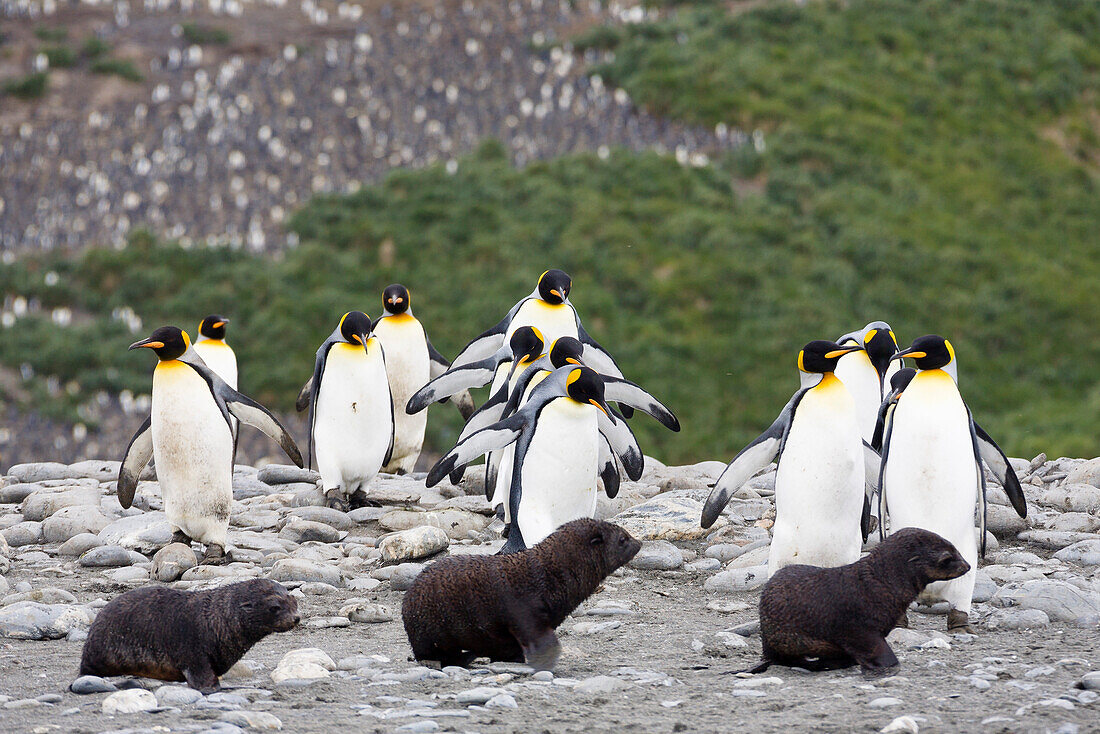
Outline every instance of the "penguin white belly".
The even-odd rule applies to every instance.
[[[514,463],[514,452],[515,444],[513,443],[501,451],[493,454],[500,457],[497,472],[497,476],[493,496],[490,502],[490,506],[495,508],[498,504],[502,504],[504,508],[504,523],[510,522],[511,516],[508,499],[511,485],[511,480]],[[519,404],[521,406],[527,402],[533,389],[550,373],[541,370],[530,380]]]
[[[156,469],[168,523],[201,543],[225,546],[232,498],[232,474],[233,440],[229,426],[220,410],[206,381],[191,367],[177,360],[160,362],[154,371],[151,407],[151,428]]]
[[[360,345],[338,343],[331,347],[321,379],[314,429],[314,451],[325,491],[339,488],[349,496],[370,481],[381,468],[393,432],[392,411],[384,360],[376,339],[370,339],[368,355]]]
[[[598,425],[595,406],[580,404],[568,398],[558,398],[544,407],[540,413],[531,442],[525,455],[521,471],[522,492],[517,523],[526,545],[532,547],[567,521],[595,515],[597,495]]]
[[[512,318],[505,336],[505,344],[508,343],[513,333],[522,326],[533,326],[541,332],[545,345],[545,351],[549,351],[554,341],[563,336],[578,338],[576,313],[570,304],[550,304],[538,298],[528,298]]]
[[[853,400],[843,384],[827,375],[822,383],[805,394],[797,407],[776,475],[776,515],[769,558],[769,575],[788,564],[807,564],[828,567],[844,565],[858,560],[862,544],[860,525],[864,493],[864,473],[863,450]]]
[[[507,516],[507,489],[502,494],[499,489],[500,485],[499,477],[504,458],[513,452],[510,445],[503,450],[490,452],[486,457],[486,463],[485,480],[486,484],[492,483],[493,493],[490,503],[491,507],[496,508],[498,504],[504,504]],[[489,396],[495,395],[506,380],[511,363],[501,363],[497,368],[490,386]],[[510,472],[511,464],[507,464]]]
[[[206,365],[234,389],[238,389],[238,368],[235,353],[223,340],[203,339],[196,342],[193,346]]]
[[[381,470],[390,473],[400,472],[411,473],[422,450],[428,411],[421,411],[414,415],[407,414],[405,407],[410,397],[430,380],[430,361],[423,328],[415,318],[408,314],[380,318],[375,328],[375,334],[380,341],[385,353],[387,375],[394,408],[394,447],[390,462]]]
[[[936,370],[918,373],[903,394],[894,411],[889,451],[883,478],[886,508],[892,533],[906,527],[919,527],[935,532],[951,542],[971,566],[971,571],[958,579],[930,584],[920,598],[927,602],[946,600],[954,610],[969,613],[977,566],[977,543],[975,535],[975,510],[977,506],[979,481],[966,408],[953,381],[946,373]]]
[[[847,354],[840,358],[834,374],[842,381],[854,400],[861,437],[869,443],[873,437],[879,408],[882,401],[882,389],[880,385],[877,372],[864,351],[858,351]]]

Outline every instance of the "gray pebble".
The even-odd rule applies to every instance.
[[[70,686],[70,692],[81,695],[97,693],[113,692],[118,690],[115,684],[103,678],[96,676],[86,675],[81,676],[74,680]]]
[[[127,549],[117,545],[104,545],[89,550],[79,557],[79,564],[84,567],[103,568],[119,567],[132,565],[134,560]]]

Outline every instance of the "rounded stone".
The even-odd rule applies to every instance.
[[[103,678],[96,676],[87,675],[79,677],[70,684],[70,691],[75,694],[82,695],[118,691],[117,686],[111,682]]]
[[[392,534],[382,539],[378,545],[383,561],[387,563],[393,563],[427,557],[440,552],[448,547],[450,542],[446,532],[439,528],[432,526],[421,526]]]
[[[158,706],[157,700],[153,693],[140,689],[130,689],[113,693],[102,701],[102,712],[106,715],[129,714],[150,711]]]
[[[117,545],[104,545],[89,550],[80,556],[79,563],[83,567],[104,568],[119,567],[132,565],[133,559],[127,549]]]
[[[151,573],[153,579],[163,582],[169,582],[177,580],[188,570],[196,566],[198,562],[196,555],[190,546],[182,543],[172,543],[158,550],[153,559],[153,565]]]

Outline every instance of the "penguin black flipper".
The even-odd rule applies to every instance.
[[[881,472],[881,458],[879,454],[867,441],[863,441],[863,450],[865,470],[865,484],[864,501],[861,519],[861,531],[864,544],[871,533],[870,525],[871,515],[871,498],[877,490],[878,484],[878,478]]]
[[[644,457],[635,437],[627,422],[621,419],[616,420],[610,415],[600,411],[597,415],[599,432],[608,443],[612,453],[620,460],[628,478],[632,481],[637,481],[641,476],[644,470]]]
[[[489,358],[500,349],[507,346],[506,334],[513,318],[520,308],[531,296],[522,299],[513,306],[501,321],[472,340],[464,347],[451,363],[452,367],[459,366]]]
[[[130,441],[120,467],[119,478],[117,484],[117,494],[120,505],[125,509],[131,508],[141,472],[153,454],[153,445],[150,415],[141,425]]]
[[[311,398],[309,402],[309,411],[307,423],[307,468],[312,469],[313,465],[313,435],[316,417],[316,405],[321,384],[321,380],[327,361],[328,354],[334,344],[338,343],[341,339],[338,327],[319,348],[316,353],[314,371],[310,381],[311,385],[316,387],[311,390]]]
[[[981,451],[978,447],[978,433],[975,429],[974,416],[970,415],[970,407],[967,406],[966,413],[968,422],[970,426],[970,442],[974,449],[974,463],[978,470],[978,482],[981,492],[978,496],[979,511],[978,516],[981,533],[978,546],[982,558],[986,558],[986,509],[989,505],[986,495],[986,472],[981,470]]]
[[[297,412],[303,412],[309,405],[311,398],[311,394],[313,382],[312,375],[305,383],[301,389],[295,401],[295,408]]]
[[[638,385],[626,379],[609,376],[604,376],[605,398],[608,402],[617,402],[621,410],[629,408],[636,408],[650,415],[663,425],[673,431],[677,433],[680,429],[679,421],[671,411]]]
[[[226,385],[225,390],[233,391],[222,394],[228,411],[242,422],[255,427],[277,442],[290,459],[300,468],[304,465],[302,454],[291,436],[273,414],[260,404],[252,399],[238,392],[234,391]]]
[[[971,418],[973,428],[977,442],[978,451],[981,457],[999,479],[1014,509],[1021,518],[1025,518],[1027,513],[1026,499],[1017,475],[1011,465],[1003,451],[985,431]]]
[[[599,475],[602,481],[606,496],[611,500],[618,494],[621,478],[614,454],[606,437],[601,434],[600,438],[599,467]]]
[[[897,402],[887,397],[880,406],[875,429],[870,445],[875,450],[881,452],[883,444],[883,436],[888,415],[892,408]]]
[[[471,435],[457,444],[432,467],[426,479],[426,487],[435,486],[457,466],[464,465],[490,451],[501,449],[516,441],[527,425],[527,416],[520,414],[494,424]]]
[[[878,497],[878,516],[879,520],[878,527],[880,540],[885,540],[885,521],[888,510],[883,484],[883,479],[888,460],[893,424],[893,411],[892,407],[884,414],[883,435],[881,440],[880,459],[877,487]]]
[[[498,367],[505,358],[511,359],[511,351],[500,350],[487,359],[452,368],[431,381],[411,396],[406,405],[406,412],[411,415],[418,413],[433,403],[450,397],[464,390],[481,387],[492,381]]]
[[[451,367],[451,363],[435,348],[425,334],[425,341],[429,356],[429,379],[433,380],[443,374]],[[468,390],[463,390],[456,395],[439,402],[453,402],[465,421],[468,421],[477,409]]]
[[[780,459],[797,405],[808,390],[804,387],[795,393],[770,427],[740,451],[728,465],[715,484],[703,508],[700,524],[704,528],[712,527],[733,494],[758,471],[769,463]]]
[[[196,353],[189,351],[180,357],[180,361],[192,368],[206,381],[231,431],[233,427],[229,418],[230,413],[239,420],[256,428],[267,435],[278,444],[297,466],[302,467],[303,461],[301,453],[292,437],[270,411],[254,400],[232,388],[202,361]]]

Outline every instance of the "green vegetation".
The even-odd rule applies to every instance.
[[[59,43],[67,39],[68,35],[68,30],[64,27],[57,27],[39,26],[35,28],[34,33],[37,38],[43,41]]]
[[[76,62],[76,55],[70,48],[63,46],[50,46],[42,49],[42,53],[46,55],[50,68],[69,68],[74,66]]]
[[[101,74],[112,74],[132,82],[139,82],[144,80],[144,76],[138,69],[134,62],[128,59],[100,58],[92,62],[89,69],[94,73]]]
[[[0,363],[30,363],[38,372],[80,382],[85,399],[92,389],[148,391],[149,362],[124,350],[137,336],[109,318],[113,309],[131,306],[145,319],[142,334],[165,322],[191,329],[208,312],[222,311],[235,320],[230,335],[242,367],[241,387],[268,404],[287,410],[311,369],[313,353],[343,312],[356,307],[377,315],[380,290],[389,282],[402,281],[412,288],[415,309],[440,351],[451,356],[531,289],[541,270],[557,265],[574,274],[573,299],[591,333],[615,354],[627,375],[649,388],[681,416],[685,431],[672,435],[643,416],[631,421],[644,448],[666,460],[687,461],[729,456],[768,424],[798,383],[794,363],[798,348],[813,337],[833,337],[878,316],[888,318],[903,341],[934,329],[950,335],[961,355],[963,387],[981,422],[1012,452],[1093,453],[1100,392],[1089,367],[1097,355],[1094,340],[1083,337],[1095,322],[1075,299],[1079,320],[1070,323],[1061,304],[1029,285],[1039,269],[1017,279],[1005,254],[968,254],[961,273],[957,256],[931,258],[898,249],[878,259],[872,248],[825,251],[788,225],[789,204],[735,194],[729,167],[690,169],[655,154],[612,153],[608,160],[581,154],[514,170],[498,144],[486,144],[451,176],[441,167],[392,173],[380,186],[316,200],[293,219],[304,244],[271,261],[228,249],[182,248],[140,235],[124,250],[94,249],[73,260],[49,255],[0,268],[0,290],[40,299],[45,309],[65,304],[93,317],[61,330],[42,318],[27,318],[0,332]],[[438,449],[455,437],[457,413],[436,407],[430,426]],[[930,278],[950,304],[927,302],[924,289]],[[44,285],[50,269],[60,274],[56,286]],[[882,273],[864,272],[868,257]]]
[[[760,141],[704,169],[687,168],[656,154],[573,155],[514,170],[500,144],[486,143],[451,175],[441,166],[397,173],[352,195],[317,198],[291,220],[304,244],[264,260],[232,249],[186,249],[139,236],[124,250],[92,249],[74,259],[49,254],[0,267],[0,291],[76,309],[75,325],[61,329],[39,316],[0,331],[0,365],[31,364],[39,374],[79,383],[83,400],[95,389],[148,391],[150,361],[124,351],[135,336],[109,314],[128,305],[145,319],[141,335],[166,322],[193,330],[201,316],[218,310],[235,319],[229,337],[239,355],[243,390],[286,411],[312,366],[313,352],[344,311],[357,307],[377,316],[380,290],[389,282],[405,282],[436,347],[451,356],[529,291],[544,268],[561,267],[574,275],[573,299],[589,331],[616,356],[625,373],[666,402],[681,418],[685,431],[672,435],[642,415],[631,422],[645,451],[671,462],[728,457],[769,424],[798,383],[794,355],[807,340],[838,335],[879,317],[890,322],[903,343],[931,331],[950,337],[960,358],[961,387],[978,419],[1012,456],[1100,454],[1100,339],[1100,261],[1095,234],[1100,231],[1100,114],[1100,7],[1083,2],[850,2],[766,3],[732,15],[720,2],[677,6],[660,22],[620,28],[593,40],[616,54],[599,72],[657,112],[710,126],[722,123],[761,133]],[[455,410],[435,407],[430,427],[435,448],[446,449],[458,425]],[[50,270],[61,275],[55,286],[44,285]]]
[[[182,37],[190,44],[206,45],[208,44],[225,45],[229,43],[231,39],[229,32],[220,28],[207,26],[194,23],[186,23],[182,25]]]
[[[36,72],[5,82],[2,90],[7,94],[24,99],[35,99],[44,95],[48,88],[49,77],[47,72]]]
[[[97,59],[107,54],[111,51],[111,46],[105,41],[95,36],[91,36],[87,38],[82,46],[82,54],[90,59]]]

